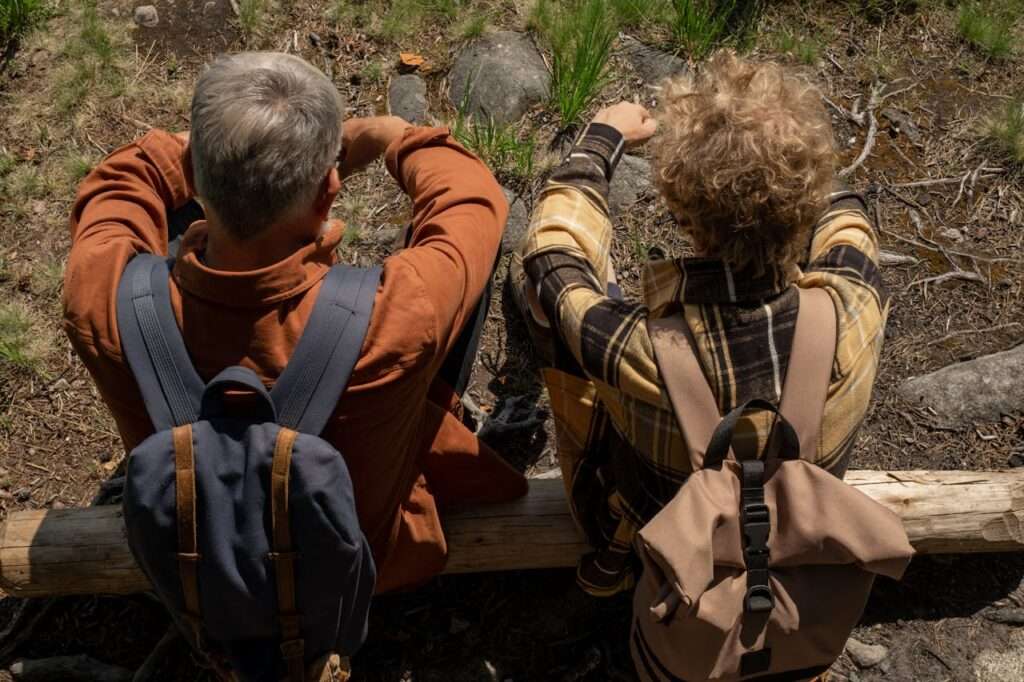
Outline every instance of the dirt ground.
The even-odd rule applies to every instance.
[[[191,86],[201,65],[219,51],[253,48],[295,51],[327,72],[345,95],[353,117],[385,111],[387,83],[403,50],[424,55],[431,113],[439,123],[455,116],[445,97],[445,74],[463,41],[456,34],[457,20],[427,21],[406,35],[381,34],[370,0],[345,4],[351,11],[338,21],[323,0],[270,7],[255,30],[241,31],[229,0],[158,0],[159,26],[142,30],[131,22],[134,5],[124,0],[63,0],[44,28],[30,37],[0,78],[0,300],[24,328],[21,362],[0,361],[0,520],[14,510],[91,504],[102,482],[116,474],[125,457],[111,420],[59,328],[62,265],[68,251],[67,218],[76,183],[105,153],[155,127],[185,130]],[[903,403],[895,391],[905,379],[963,360],[1011,348],[1023,340],[1024,204],[1021,178],[979,134],[987,116],[1024,92],[1021,58],[988,61],[957,38],[955,12],[939,2],[873,21],[844,2],[773,3],[763,21],[753,53],[806,70],[834,104],[836,135],[844,167],[862,151],[867,131],[839,112],[867,102],[876,83],[888,94],[873,151],[849,181],[867,194],[884,249],[919,259],[915,264],[884,268],[892,303],[874,406],[855,451],[854,469],[993,469],[1024,461],[1024,420],[1018,415],[961,429],[943,423],[925,408]],[[416,592],[381,597],[374,606],[369,641],[355,659],[356,680],[633,680],[627,643],[629,600],[591,600],[575,587],[571,570],[437,578]],[[1024,605],[1024,555],[918,557],[901,583],[879,581],[856,637],[891,649],[882,665],[860,671],[844,656],[836,666],[837,680],[1024,680],[1023,630],[985,618],[992,606]],[[14,598],[0,600],[0,666],[20,658],[81,654],[132,669],[140,665],[167,629],[167,618],[153,597],[69,597],[26,606]],[[495,298],[470,394],[488,411],[522,395],[543,409],[545,400],[524,330],[502,291],[506,262],[495,276]],[[341,256],[364,265],[380,259],[409,211],[404,199],[379,166],[352,179],[335,209],[351,226]],[[644,196],[616,221],[616,266],[627,294],[637,294],[641,259],[650,246],[685,249],[657,197]],[[500,445],[515,463],[534,474],[556,466],[551,423]],[[594,106],[628,97],[652,104],[657,93],[619,56],[612,58],[613,77]],[[538,142],[540,168],[557,156],[546,151],[559,132],[553,114],[538,108],[521,123]],[[524,29],[529,9],[518,0],[498,0],[485,5],[489,27]],[[184,651],[166,660],[159,680],[200,680],[213,678]],[[819,46],[811,60],[780,52],[778,36],[788,31]],[[528,180],[500,177],[531,202],[541,176]],[[962,273],[938,283],[924,280],[954,271]],[[41,614],[28,632],[28,612]]]

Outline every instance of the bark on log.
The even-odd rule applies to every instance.
[[[900,515],[913,545],[920,553],[974,553],[1024,550],[1024,468],[1006,471],[850,471],[845,480]],[[0,530],[0,588],[19,596],[109,593],[126,594],[148,589],[147,581],[136,566],[126,544],[120,507],[111,506],[77,509],[13,512]],[[446,573],[458,573],[574,566],[579,555],[587,550],[569,514],[561,479],[532,480],[530,494],[518,502],[452,511],[444,516],[450,555]]]
[[[17,682],[131,682],[133,674],[130,670],[100,662],[86,655],[64,656],[33,660],[27,659],[16,662],[10,668],[11,675]]]

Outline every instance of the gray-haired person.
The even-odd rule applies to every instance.
[[[173,312],[192,363],[204,383],[232,364],[250,369],[270,388],[288,362],[306,324],[346,227],[328,214],[347,177],[382,156],[391,176],[412,201],[412,220],[405,248],[384,260],[366,336],[347,386],[321,436],[343,454],[351,476],[358,519],[377,563],[377,592],[419,584],[443,570],[447,551],[437,508],[447,504],[507,500],[525,494],[526,481],[463,425],[459,405],[474,355],[489,284],[507,214],[507,202],[489,170],[442,128],[414,127],[393,116],[344,120],[342,99],[328,78],[298,57],[271,53],[243,53],[217,59],[199,78],[194,94],[190,135],[155,130],[110,154],[82,183],[71,216],[72,245],[64,288],[64,327],[112,413],[127,451],[155,431],[122,350],[115,307],[120,275],[137,252],[174,257],[169,283]]]

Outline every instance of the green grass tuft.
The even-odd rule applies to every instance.
[[[262,29],[266,11],[266,0],[239,0],[238,5],[239,13],[238,15],[239,25],[243,34],[247,40],[250,40],[259,34]]]
[[[0,0],[0,68],[1,70],[16,49],[22,37],[35,27],[45,17],[45,10],[42,0]]]
[[[985,136],[996,150],[1000,153],[1010,162],[1019,167],[1024,168],[1024,97],[1020,97],[1007,103],[1005,107],[988,119],[985,128]]]
[[[484,12],[475,12],[467,15],[458,26],[456,30],[457,35],[463,40],[471,40],[480,37],[486,30],[490,22],[490,18],[488,14]]]
[[[717,47],[728,44],[743,50],[749,45],[759,20],[767,4],[766,0],[672,0],[669,20],[674,42],[696,60],[704,58]]]
[[[495,122],[493,118],[472,117],[468,113],[468,104],[469,92],[468,89],[457,111],[455,119],[451,126],[453,136],[463,145],[478,155],[500,180],[510,179],[520,181],[530,181],[535,173],[534,160],[536,145],[532,138],[521,138],[513,124],[502,124]]]
[[[962,4],[959,9],[957,28],[962,38],[977,51],[989,58],[997,60],[1007,59],[1012,56],[1015,50],[1014,27],[1024,14],[1024,3],[1019,0],[1004,1],[994,0],[973,1]]]
[[[24,368],[35,368],[41,358],[35,341],[31,316],[25,306],[10,302],[0,304],[0,362]]]
[[[802,37],[786,30],[777,35],[776,47],[781,53],[793,56],[801,62],[810,66],[817,64],[820,59],[821,47],[816,40]]]
[[[540,0],[536,6],[533,21],[550,45],[552,53],[552,102],[559,114],[562,125],[568,127],[577,124],[589,106],[609,80],[608,63],[618,28],[609,9],[608,0],[577,0],[558,5],[550,0]]]

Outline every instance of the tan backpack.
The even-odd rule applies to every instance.
[[[635,592],[631,650],[640,678],[653,681],[804,680],[826,671],[842,652],[849,634],[859,620],[876,574],[900,579],[913,553],[899,517],[834,475],[799,457],[816,449],[836,342],[836,315],[827,291],[799,289],[800,307],[780,408],[764,400],[751,400],[722,418],[696,355],[696,345],[682,315],[648,321],[657,361],[695,470],[676,495],[639,533],[635,545],[644,567]],[[738,461],[731,449],[736,425],[749,407],[775,412],[775,429],[761,458]]]

